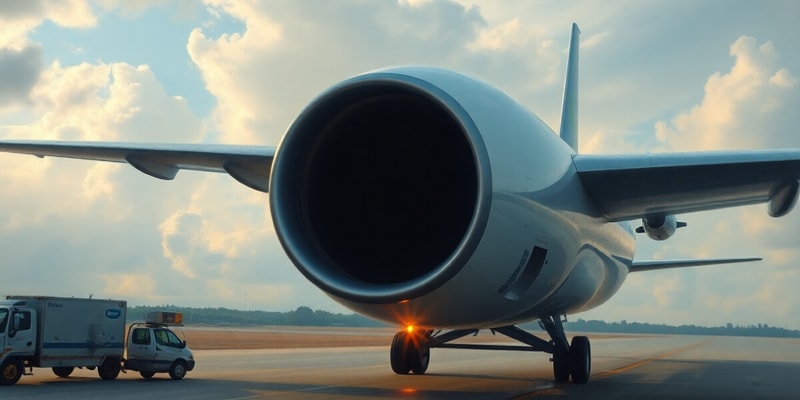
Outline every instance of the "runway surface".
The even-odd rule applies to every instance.
[[[153,399],[157,398],[204,399],[362,399],[383,398],[436,399],[561,399],[565,398],[618,399],[800,399],[800,339],[685,336],[630,336],[592,339],[593,364],[591,381],[585,385],[553,384],[551,364],[544,353],[442,349],[434,349],[428,374],[421,376],[397,376],[388,367],[388,347],[366,347],[262,350],[215,350],[195,351],[198,367],[182,381],[171,381],[165,373],[150,380],[141,379],[136,371],[123,374],[115,381],[100,381],[95,371],[78,370],[68,379],[57,378],[49,369],[34,369],[34,376],[23,376],[17,385],[0,388],[0,399],[80,398],[85,399]]]

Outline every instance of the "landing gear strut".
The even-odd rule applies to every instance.
[[[558,382],[568,382],[571,376],[573,383],[583,384],[588,382],[591,370],[591,355],[589,339],[584,336],[575,336],[570,343],[565,334],[560,316],[556,315],[540,319],[540,326],[546,330],[551,339],[547,341],[515,326],[511,325],[491,329],[492,333],[499,333],[522,343],[525,346],[468,344],[450,342],[468,335],[477,335],[478,329],[453,330],[445,333],[422,330],[398,332],[394,337],[390,351],[390,358],[392,369],[396,374],[424,374],[429,366],[431,348],[449,348],[495,350],[535,351],[552,354],[554,378]]]

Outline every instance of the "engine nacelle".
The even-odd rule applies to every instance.
[[[654,215],[652,216],[647,216],[642,219],[642,226],[640,229],[644,231],[651,239],[660,241],[665,240],[672,236],[679,227],[685,226],[683,222],[678,222],[674,215]]]
[[[385,321],[446,326],[473,326],[499,320],[519,321],[531,316],[529,309],[551,295],[569,275],[579,252],[595,250],[575,240],[581,228],[559,214],[558,206],[579,214],[587,213],[583,191],[571,163],[572,150],[539,119],[500,90],[484,83],[444,69],[420,67],[403,67],[372,72],[343,81],[319,95],[300,114],[285,133],[274,156],[270,181],[270,206],[276,232],[286,252],[298,269],[313,283],[337,301],[358,312]],[[610,296],[615,287],[590,292],[593,298]],[[565,310],[575,304],[552,303],[552,311]],[[632,244],[619,257],[632,259]],[[569,192],[570,201],[562,201],[561,192]],[[554,206],[542,206],[550,198]],[[615,233],[600,237],[618,238]]]

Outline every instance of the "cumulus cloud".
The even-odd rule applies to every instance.
[[[96,64],[83,63],[79,65],[64,67],[56,60],[43,74],[30,94],[35,108],[41,112],[41,118],[28,126],[28,132],[17,130],[14,134],[28,137],[77,140],[115,140],[132,139],[155,142],[176,141],[197,141],[204,135],[203,124],[191,111],[183,98],[168,95],[147,65],[133,66],[124,63]]]
[[[0,110],[5,105],[24,104],[28,102],[31,90],[37,81],[42,67],[42,50],[40,46],[29,46],[20,50],[6,49],[0,48]]]
[[[779,54],[772,43],[768,41],[759,45],[755,38],[742,36],[731,45],[730,53],[736,60],[729,73],[714,73],[706,82],[703,101],[689,111],[680,114],[668,122],[660,121],[655,125],[656,137],[670,149],[679,150],[741,149],[750,148],[775,148],[795,144],[797,140],[784,129],[797,119],[795,114],[800,96],[795,88],[797,80],[790,71],[779,66]]]
[[[58,25],[76,28],[88,28],[96,25],[97,21],[88,2],[84,0],[29,0],[27,1],[6,1],[0,2],[0,24],[3,28],[0,32],[0,48],[6,48],[19,49],[27,44],[27,34],[47,19]]]
[[[193,262],[194,246],[202,246],[201,235],[203,227],[203,222],[201,218],[198,214],[179,211],[163,222],[160,227],[163,237],[162,246],[165,255],[171,262],[173,268],[188,278],[193,279],[198,276],[192,266],[198,263]],[[205,265],[208,263],[201,261],[200,264]],[[203,275],[209,278],[208,275]]]
[[[487,49],[496,50],[502,50],[525,43],[533,34],[532,29],[526,29],[522,27],[519,18],[514,18],[506,22],[483,30],[473,42],[469,43],[467,47],[473,50]]]
[[[678,112],[670,119],[660,119],[649,129],[635,129],[613,130],[606,127],[589,133],[582,144],[582,150],[588,153],[629,153],[767,148],[796,147],[798,143],[796,137],[788,132],[786,127],[794,125],[797,118],[792,111],[800,107],[800,93],[797,89],[797,79],[789,69],[782,66],[780,53],[770,41],[759,44],[755,38],[741,35],[729,48],[734,61],[729,71],[715,72],[706,79],[700,102],[687,110]],[[626,91],[616,83],[600,90],[602,92],[616,90]],[[652,135],[652,140],[642,139]]]
[[[278,2],[261,3],[210,1],[211,6],[221,14],[244,22],[245,30],[213,37],[201,26],[190,34],[187,50],[203,75],[207,89],[219,100],[213,116],[224,141],[239,143],[275,143],[293,117],[317,94],[327,87],[347,77],[373,69],[392,65],[421,64],[449,67],[480,77],[493,77],[493,82],[521,93],[558,83],[562,50],[548,37],[541,35],[519,19],[488,27],[476,7],[466,7],[450,2],[380,2],[368,3],[347,1],[334,3]]]

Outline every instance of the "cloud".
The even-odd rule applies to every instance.
[[[514,18],[506,22],[483,30],[473,42],[468,44],[468,48],[474,50],[486,49],[495,50],[504,50],[512,46],[518,46],[528,41],[533,34],[531,30],[525,29],[521,26],[519,18]]]
[[[730,71],[724,74],[718,72],[710,76],[705,86],[704,97],[700,104],[666,122],[660,121],[655,125],[656,137],[670,149],[677,150],[743,149],[748,148],[778,148],[797,143],[796,139],[784,131],[796,117],[793,111],[800,104],[798,90],[793,90],[798,81],[789,70],[779,67],[779,54],[772,43],[768,41],[759,46],[753,37],[742,36],[731,45],[730,53],[736,60]]]
[[[52,21],[56,25],[75,28],[86,28],[95,26],[97,22],[96,16],[92,12],[90,5],[87,0],[27,0],[25,1],[6,1],[0,2],[0,24],[3,28],[0,32],[0,48],[19,49],[27,45],[27,34],[46,20]]]
[[[197,214],[183,211],[178,211],[162,223],[160,227],[162,234],[162,246],[165,257],[170,260],[173,268],[188,278],[195,279],[197,275],[193,267],[198,263],[194,261],[195,246],[199,245],[202,246],[202,238],[201,233],[203,226],[202,218]],[[203,260],[199,260],[202,265],[208,264]],[[207,274],[204,274],[204,278],[213,278]]]
[[[198,141],[205,134],[203,124],[191,111],[183,98],[169,95],[150,69],[146,65],[134,66],[123,63],[84,63],[74,66],[63,66],[56,60],[45,70],[31,92],[32,107],[40,112],[41,117],[35,122],[28,125],[26,131],[17,130],[14,134],[30,138],[42,138],[78,140],[113,140],[134,139],[138,141],[160,142],[177,141]]]
[[[155,286],[155,280],[152,275],[143,273],[138,274],[130,273],[121,273],[117,274],[107,274],[102,277],[105,283],[103,293],[113,293],[113,298],[123,298],[127,299],[133,297],[140,297],[152,294]]]
[[[19,50],[7,49],[0,48],[0,109],[9,105],[21,105],[28,102],[31,90],[37,81],[43,64],[42,53],[42,48],[39,46],[30,46]]]
[[[212,37],[201,27],[192,31],[186,48],[203,75],[207,89],[219,100],[213,116],[223,141],[241,143],[275,143],[293,117],[317,94],[330,85],[347,77],[373,69],[392,65],[421,64],[454,68],[479,77],[494,77],[494,83],[520,91],[535,90],[543,85],[556,85],[560,69],[561,49],[551,40],[513,20],[497,26],[487,27],[477,8],[446,2],[424,2],[411,5],[401,2],[380,2],[368,3],[348,1],[333,3],[279,2],[259,3],[215,1],[210,4],[221,15],[232,17],[245,23],[245,31]]]

